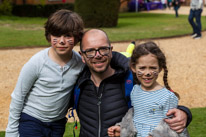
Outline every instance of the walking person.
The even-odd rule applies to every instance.
[[[23,67],[21,71],[15,88],[11,96],[12,98],[10,106],[10,110],[8,123],[6,131],[6,137],[63,137],[65,129],[65,125],[67,122],[66,113],[67,115],[68,108],[71,104],[69,104],[72,93],[73,88],[77,79],[79,75],[82,70],[84,64],[81,62],[81,58],[79,54],[73,51],[73,47],[78,43],[82,36],[84,27],[83,22],[79,15],[71,11],[62,9],[56,12],[50,16],[45,24],[45,36],[47,40],[52,46],[39,52],[32,57]]]
[[[188,19],[191,26],[192,26],[193,32],[191,36],[192,38],[196,39],[200,39],[202,37],[201,32],[202,27],[201,24],[201,16],[203,9],[203,0],[191,0],[190,5],[190,11]]]
[[[176,137],[178,137],[178,133],[175,132],[165,126],[164,125],[162,130],[156,129],[160,122],[169,117],[171,117],[166,115],[170,109],[177,108],[178,104],[178,94],[173,92],[170,87],[168,83],[167,77],[168,75],[168,71],[166,63],[166,58],[164,54],[157,45],[153,42],[146,42],[135,47],[130,60],[130,66],[134,75],[134,79],[138,82],[134,86],[130,96],[131,98],[131,102],[133,107],[128,112],[120,124],[121,130],[121,137],[133,137],[137,132],[137,137],[144,137],[153,136],[157,137],[157,133],[160,133],[159,136]],[[163,69],[164,71],[163,78],[164,86],[160,85],[157,81],[159,74]],[[115,129],[119,126],[113,126],[108,129],[108,134],[112,137],[114,136]],[[183,130],[185,131],[179,136],[184,137],[188,137],[187,130]],[[132,130],[134,126],[136,130]],[[154,130],[158,130],[156,134]],[[130,123],[135,123],[131,126]]]
[[[178,11],[180,7],[180,0],[172,0],[172,4],[174,8],[175,12],[175,16],[178,17],[179,17]]]
[[[167,0],[167,5],[170,10],[172,6],[172,0]]]
[[[79,137],[108,137],[107,131],[109,127],[114,125],[115,123],[120,122],[122,118],[126,113],[131,106],[130,100],[130,96],[131,89],[128,94],[128,97],[125,91],[126,89],[125,87],[132,82],[128,77],[131,72],[129,68],[128,61],[130,60],[120,53],[116,52],[111,52],[113,48],[106,33],[99,29],[91,29],[86,31],[83,35],[82,40],[80,44],[80,53],[83,61],[86,65],[77,82],[75,89],[74,96],[75,108],[77,112],[80,122],[80,133]],[[178,106],[178,109],[171,109],[170,113],[174,114],[176,117],[167,121],[170,125],[171,128],[182,131],[185,127],[191,120],[191,113],[186,107],[182,106]],[[133,83],[131,88],[132,90]]]

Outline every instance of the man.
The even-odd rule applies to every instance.
[[[190,6],[191,10],[190,8],[190,13],[188,19],[191,26],[192,26],[193,32],[191,36],[195,39],[200,39],[201,37],[201,15],[203,8],[203,0],[191,0]],[[195,23],[194,21],[195,18]]]
[[[108,137],[107,130],[109,127],[114,125],[118,122],[120,122],[122,118],[128,110],[127,98],[125,98],[124,91],[125,78],[130,71],[127,58],[121,54],[116,52],[112,52],[112,47],[108,38],[107,34],[101,30],[97,29],[92,29],[85,32],[83,36],[82,40],[80,44],[80,53],[83,61],[86,65],[77,82],[77,88],[80,89],[79,92],[75,92],[75,98],[77,113],[80,120],[81,127],[80,132],[80,137]],[[176,109],[169,111],[169,113],[174,113],[175,118],[169,121],[170,127],[176,131],[183,130],[186,124],[187,120],[187,115],[183,111]],[[183,107],[181,108],[185,109],[190,117],[188,124],[191,120],[191,114],[187,108]]]

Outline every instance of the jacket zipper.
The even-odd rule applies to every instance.
[[[100,112],[101,108],[100,104],[101,106],[101,104],[102,92],[98,98],[98,104],[97,102],[98,108],[98,112],[99,120],[99,124],[98,137],[100,137],[101,133],[101,114]]]

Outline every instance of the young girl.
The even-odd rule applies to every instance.
[[[167,69],[165,56],[158,46],[153,42],[149,42],[136,46],[131,57],[130,64],[131,69],[134,75],[134,79],[136,82],[131,93],[131,100],[134,110],[129,110],[125,116],[120,124],[121,130],[121,136],[134,136],[137,130],[137,137],[142,137],[153,136],[157,133],[166,133],[166,137],[170,137],[169,128],[162,130],[161,131],[159,127],[162,125],[157,126],[163,119],[167,118],[166,114],[169,109],[176,108],[178,104],[178,99],[174,92],[172,92],[167,80],[168,71]],[[157,81],[158,76],[162,69],[164,70],[163,78],[164,86],[160,85]],[[114,136],[115,126],[108,128],[108,136]],[[132,127],[124,125],[129,125],[129,121],[133,123],[136,131],[132,130]],[[174,131],[170,131],[172,132],[171,137],[179,136],[176,131],[174,136]],[[128,133],[132,131],[134,133]],[[160,135],[156,135],[157,136],[161,137]],[[133,118],[133,120],[129,119]]]

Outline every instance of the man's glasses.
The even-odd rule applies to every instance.
[[[85,54],[87,58],[92,58],[96,56],[97,51],[98,51],[100,55],[105,56],[107,56],[109,54],[111,47],[110,46],[108,47],[101,47],[97,49],[88,49],[84,51],[81,52]]]

